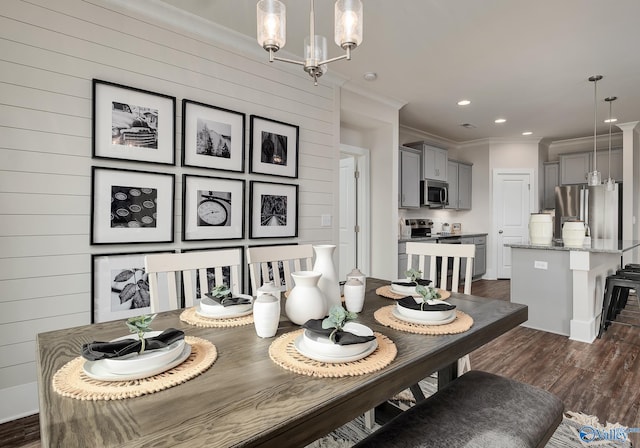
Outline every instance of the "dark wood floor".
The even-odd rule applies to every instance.
[[[471,354],[472,368],[495,373],[546,389],[559,396],[564,402],[566,410],[595,415],[602,421],[618,422],[629,427],[640,428],[640,341],[640,310],[636,297],[630,297],[627,308],[605,333],[603,337],[592,344],[571,341],[566,337],[522,327],[513,330]],[[35,415],[0,425],[0,446],[8,448],[40,448],[38,416]],[[479,296],[510,300],[510,280],[481,280],[473,283],[472,293]],[[640,443],[640,438],[637,433],[633,437],[634,445]]]

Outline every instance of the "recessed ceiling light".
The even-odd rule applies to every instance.
[[[530,131],[526,131],[521,134],[524,136],[532,135],[532,132]]]
[[[363,74],[363,78],[368,81],[375,81],[377,78],[377,73],[373,72],[367,72]]]
[[[499,118],[494,121],[497,124],[501,124],[506,122],[507,120],[503,118]]]
[[[610,118],[612,119],[608,119],[604,120],[604,123],[610,123],[608,122],[614,123],[612,122],[617,122],[617,118]]]
[[[469,100],[461,100],[456,103],[460,106],[465,106],[471,104],[471,101]]]

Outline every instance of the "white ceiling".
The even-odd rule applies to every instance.
[[[593,135],[594,111],[594,85],[586,79],[595,73],[605,76],[598,84],[598,134],[608,133],[608,104],[603,101],[606,96],[618,96],[613,105],[613,114],[619,123],[640,120],[640,0],[364,0],[364,43],[353,52],[353,60],[330,63],[329,69],[347,77],[349,81],[372,91],[407,103],[400,111],[400,124],[460,142],[493,137],[520,138],[523,131],[533,131],[531,138],[558,140]],[[255,38],[256,34],[256,0],[161,0],[167,3]],[[304,0],[283,0],[287,8],[287,51],[301,56],[303,38],[308,32],[309,2]],[[340,50],[333,42],[333,0],[317,0],[316,5],[316,32],[326,36],[330,45],[329,56],[339,56]],[[370,71],[378,73],[377,82],[367,82],[361,76]],[[462,98],[471,100],[472,104],[463,108],[455,104]],[[507,123],[496,125],[494,119],[506,117]],[[475,129],[462,128],[461,123],[471,123]]]

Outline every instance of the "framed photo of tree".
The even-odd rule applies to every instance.
[[[172,251],[157,252],[96,254],[92,255],[92,323],[118,320],[149,313],[151,312],[150,303],[148,277],[145,271],[144,256],[151,253],[172,253]],[[168,293],[161,291],[160,302],[161,306],[168,307],[169,301]]]
[[[182,240],[187,241],[222,239],[243,239],[244,233],[245,180],[239,179],[230,179],[190,175],[184,174],[183,179],[183,225]]]
[[[293,178],[298,178],[299,126],[293,125],[257,116],[251,114],[250,119],[250,172]]]
[[[296,237],[298,230],[298,185],[264,182],[250,181],[250,238],[277,238]]]
[[[94,158],[118,159],[162,164],[175,165],[175,115],[176,101],[174,97],[142,89],[120,85],[115,83],[94,79],[92,84],[93,88],[92,154]]]
[[[229,171],[244,172],[245,114],[230,110],[185,99],[182,102],[182,118],[183,122],[182,145],[182,165],[201,168],[208,168]]]
[[[92,167],[91,244],[120,244],[173,242],[174,193],[175,179],[174,174],[157,173],[142,171]]]

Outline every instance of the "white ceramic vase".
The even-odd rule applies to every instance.
[[[257,297],[260,297],[262,295],[269,294],[279,299],[280,301],[281,297],[281,289],[276,286],[275,285],[273,281],[263,283],[263,285],[257,289]]]
[[[324,294],[327,306],[327,312],[333,305],[341,305],[341,300],[340,287],[338,278],[333,260],[333,255],[336,245],[315,245],[313,248],[315,252],[315,259],[313,271],[321,273],[322,275],[317,285]]]
[[[542,213],[533,213],[530,215],[529,226],[529,231],[530,243],[533,245],[550,245],[553,237],[553,226],[552,217],[550,214]]]
[[[585,227],[583,221],[565,221],[563,225],[562,230],[563,242],[566,247],[582,247],[585,237]]]
[[[307,320],[324,318],[327,314],[327,309],[324,295],[318,286],[318,282],[322,274],[314,271],[297,271],[290,274],[294,281],[295,285],[289,293],[285,305],[285,312],[288,318],[294,323],[300,325],[304,324]]]
[[[270,294],[261,294],[254,300],[253,309],[254,324],[256,332],[259,337],[265,338],[274,337],[277,332],[280,316],[281,309],[280,304],[280,299]]]
[[[347,273],[346,279],[347,281],[353,278],[357,279],[358,280],[362,283],[363,287],[366,288],[366,277],[358,268],[354,268],[348,275]]]
[[[365,291],[365,287],[360,280],[355,278],[351,278],[345,283],[344,288],[345,305],[347,310],[351,312],[359,313],[363,310]]]

